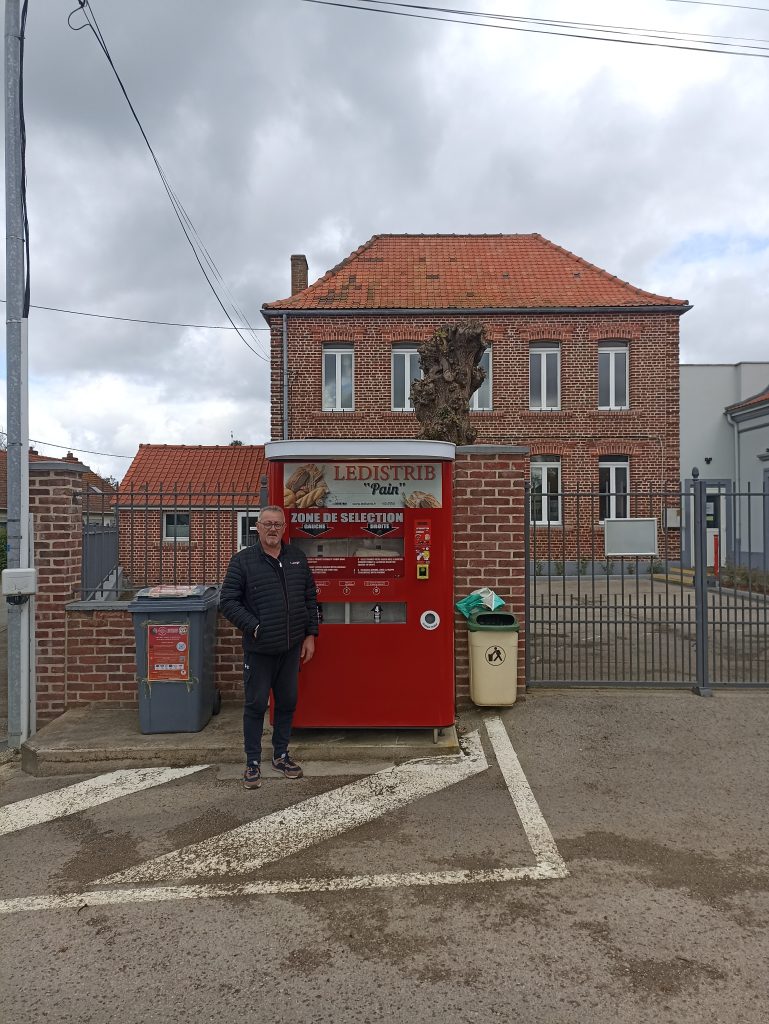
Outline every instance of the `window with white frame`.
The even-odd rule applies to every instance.
[[[354,409],[354,354],[352,346],[331,345],[323,347],[323,377],[322,381],[323,395],[323,411],[346,411]]]
[[[163,516],[163,540],[175,542],[188,542],[190,538],[190,513],[166,512]]]
[[[626,344],[611,343],[599,344],[598,355],[598,408],[603,409],[625,409],[629,408],[628,393],[628,348]]]
[[[470,401],[470,407],[471,411],[487,411],[492,409],[492,351],[490,346],[485,349],[479,365],[484,369],[486,377],[480,387],[472,394]]]
[[[410,397],[411,386],[414,380],[418,380],[422,376],[418,351],[415,347],[401,346],[395,346],[392,351],[391,365],[392,369],[391,376],[392,383],[391,396],[391,406],[394,411],[412,411],[413,408]]]
[[[238,550],[252,545],[256,542],[257,538],[256,524],[258,519],[259,511],[249,511],[251,512],[240,511],[238,514]]]
[[[625,456],[608,456],[599,460],[599,517],[601,522],[607,519],[623,519],[629,517],[629,459]]]
[[[543,343],[530,346],[529,357],[530,396],[529,408],[533,410],[560,410],[560,345],[556,343]]]
[[[534,524],[544,525],[560,524],[561,519],[561,461],[559,457],[551,456],[535,456],[531,457],[530,476],[531,520]]]

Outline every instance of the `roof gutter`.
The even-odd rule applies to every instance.
[[[692,309],[692,304],[670,306],[609,307],[605,306],[557,307],[480,307],[476,308],[456,307],[398,308],[362,308],[328,309],[320,307],[310,309],[298,308],[290,308],[290,315],[298,317],[379,317],[388,315],[409,316],[428,316],[441,315],[466,316],[553,314],[630,315],[682,315]],[[272,316],[287,315],[281,307],[273,309],[263,306],[261,310],[263,316],[267,321]]]

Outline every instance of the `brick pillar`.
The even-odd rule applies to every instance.
[[[518,655],[518,696],[522,696],[525,686],[525,654],[526,632],[524,534],[524,487],[528,472],[529,448],[509,445],[479,445],[457,447],[454,474],[454,583],[455,601],[482,586],[488,586],[506,601],[506,609],[513,612],[520,625]],[[455,614],[455,662],[457,705],[469,706],[469,657],[466,621],[460,613]]]
[[[30,511],[34,517],[34,555],[38,578],[38,591],[35,601],[37,711],[38,723],[49,720],[66,710],[66,604],[80,596],[82,560],[82,475],[87,468],[78,463],[65,464],[58,462],[35,461],[30,463]]]

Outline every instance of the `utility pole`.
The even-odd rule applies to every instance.
[[[29,454],[27,324],[25,305],[25,247],[23,205],[23,169],[21,127],[21,29],[19,0],[6,0],[5,11],[5,176],[6,198],[6,338],[7,360],[7,435],[8,582],[17,581],[9,590],[4,572],[3,591],[10,595],[8,603],[8,748],[18,748],[34,730],[34,713],[31,709],[30,664],[30,637],[31,605],[28,585],[25,593],[18,571],[30,569],[29,505]]]

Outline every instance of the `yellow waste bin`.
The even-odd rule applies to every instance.
[[[515,702],[517,694],[518,623],[513,614],[505,611],[475,610],[468,619],[470,664],[470,695],[473,702],[480,706],[509,706]]]

